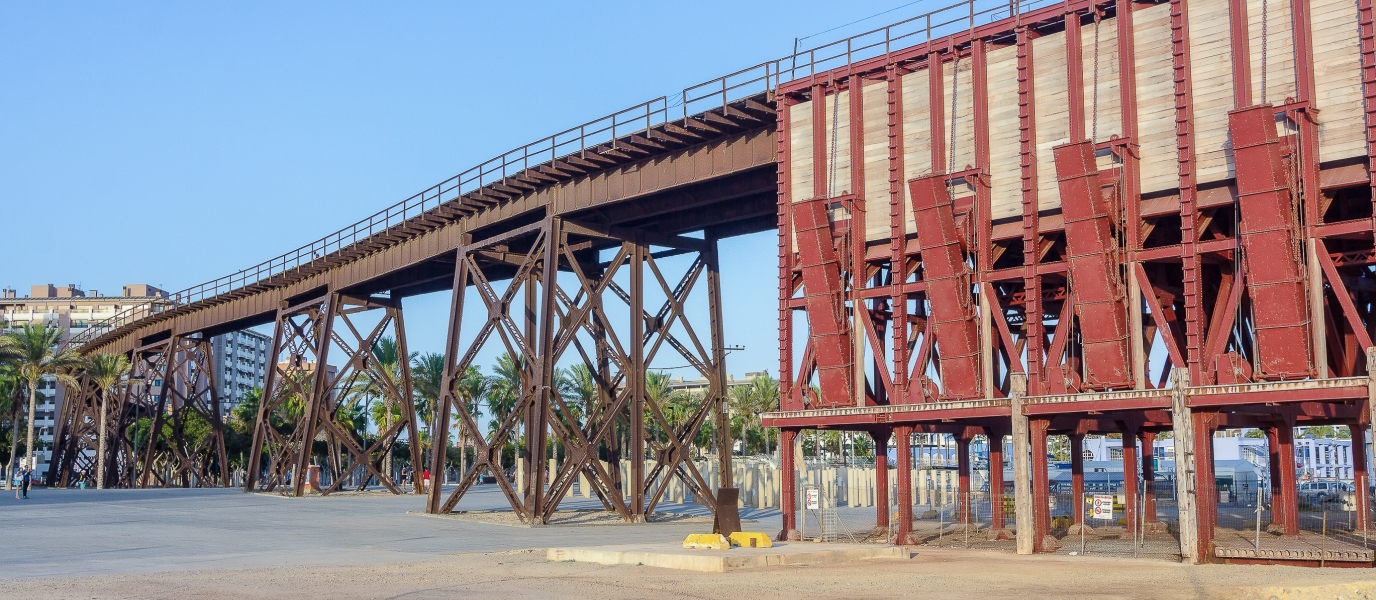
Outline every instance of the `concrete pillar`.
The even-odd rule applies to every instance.
[[[1033,509],[1029,455],[1031,450],[1029,422],[1022,409],[1027,387],[1026,373],[1010,373],[1010,400],[1011,430],[1013,438],[1011,460],[1014,475],[1017,554],[1032,554],[1034,550],[1033,522]]]
[[[925,505],[929,505],[928,490],[927,471],[923,470],[916,471],[917,493],[918,504]]]
[[[1143,518],[1145,523],[1157,523],[1156,507],[1154,444],[1156,433],[1151,431],[1142,431],[1139,435],[1141,447],[1141,466],[1143,486]]]
[[[898,528],[895,539],[895,545],[905,545],[912,544],[909,535],[912,529],[912,480],[910,439],[912,427],[908,426],[900,426],[894,429],[897,439],[897,496],[896,500],[898,515]]]
[[[971,438],[964,434],[960,434],[956,439],[957,457],[956,455],[958,481],[957,504],[959,511],[958,519],[960,523],[967,524],[971,522],[970,498],[970,446]]]
[[[1180,531],[1180,549],[1185,562],[1199,563],[1201,558],[1197,555],[1199,526],[1194,472],[1195,468],[1193,413],[1188,404],[1189,371],[1185,368],[1175,367],[1171,374],[1171,390],[1173,438],[1175,449],[1175,479]]]
[[[1083,446],[1084,434],[1074,433],[1069,435],[1071,460],[1072,484],[1072,503],[1076,508],[1071,510],[1072,521],[1074,525],[1084,525],[1084,483]]]
[[[1002,429],[990,427],[985,430],[989,440],[989,484],[991,508],[991,529],[996,532],[1004,528],[1003,496],[1004,490],[1003,467],[1004,434]]]
[[[1052,552],[1060,546],[1050,534],[1051,526],[1048,457],[1048,447],[1047,440],[1050,423],[1049,419],[1031,419],[1030,423],[1033,495],[1033,521],[1035,548],[1037,552]]]
[[[1352,468],[1354,479],[1355,499],[1355,512],[1359,521],[1354,526],[1354,532],[1371,531],[1368,489],[1370,480],[1367,469],[1367,445],[1365,439],[1368,426],[1361,423],[1349,424],[1351,443]]]
[[[875,444],[875,492],[876,526],[882,528],[887,528],[889,524],[889,471],[887,458],[890,430],[886,428],[870,434]]]
[[[795,455],[799,430],[792,428],[781,428],[780,433],[779,445],[781,459],[780,464],[780,477],[781,489],[780,500],[782,527],[781,531],[775,538],[780,541],[787,541],[790,532],[797,529],[796,513],[797,509],[797,473],[795,469]]]
[[[1122,441],[1123,457],[1126,528],[1128,532],[1132,533],[1136,531],[1137,512],[1138,470],[1136,431],[1126,427],[1122,432]]]
[[[1280,504],[1285,509],[1280,522],[1283,535],[1294,536],[1299,535],[1297,482],[1294,446],[1294,434],[1293,423],[1287,418],[1285,423],[1277,428],[1278,451],[1281,458],[1279,462],[1279,480],[1272,483],[1280,488]]]

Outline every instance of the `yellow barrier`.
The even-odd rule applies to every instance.
[[[731,543],[726,537],[719,534],[691,534],[683,541],[683,547],[690,549],[713,549],[717,550],[728,549],[731,547]]]
[[[769,537],[765,533],[737,532],[729,535],[730,540],[734,545],[738,545],[744,547],[755,547],[768,548],[773,546]]]

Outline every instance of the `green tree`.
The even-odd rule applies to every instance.
[[[18,448],[18,433],[19,411],[22,405],[21,398],[23,393],[27,386],[13,366],[7,363],[0,363],[0,414],[8,415],[8,427],[9,447],[8,454],[5,459],[6,463],[5,473],[11,473],[14,461]],[[5,490],[10,488],[12,477],[6,477]]]
[[[427,353],[413,358],[411,371],[413,390],[416,396],[416,409],[427,432],[432,432],[440,407],[445,366],[444,355],[436,353]],[[422,456],[425,456],[425,446],[422,445]]]
[[[97,475],[97,489],[104,489],[106,474],[107,430],[107,408],[111,395],[115,393],[120,386],[129,383],[126,378],[130,370],[130,361],[127,355],[120,353],[97,353],[88,358],[86,366],[86,374],[100,391],[100,412],[98,434]]]
[[[28,386],[29,396],[26,442],[27,463],[31,468],[36,465],[36,451],[34,443],[34,435],[38,388],[44,377],[50,377],[68,389],[76,389],[79,385],[70,372],[83,366],[85,361],[80,355],[62,345],[63,330],[50,326],[29,324],[1,336],[6,341],[0,342],[0,353],[6,356]]]
[[[453,388],[457,401],[470,418],[476,421],[481,411],[481,404],[490,392],[490,380],[482,375],[481,371],[476,367],[470,365]],[[467,472],[467,450],[468,432],[463,426],[458,427],[460,452],[458,464],[460,476]]]
[[[401,356],[399,345],[392,337],[382,337],[371,348],[372,357],[366,368],[356,374],[346,392],[361,395],[382,400],[372,407],[369,411],[380,431],[390,430],[394,420],[401,418],[401,407],[395,404],[397,397],[404,392],[401,370],[404,361],[410,362],[418,357],[418,353],[412,353],[406,357]],[[392,454],[388,453],[384,458],[384,472],[390,473],[392,465],[391,458]]]
[[[254,387],[244,394],[241,400],[232,412],[233,423],[245,433],[252,435],[257,420],[263,392],[262,387]]]
[[[487,407],[491,420],[489,424],[489,433],[494,433],[502,420],[519,404],[524,393],[525,365],[521,357],[514,357],[504,353],[497,358],[497,363],[493,368],[493,375],[487,378],[488,392],[485,397]],[[516,431],[520,431],[520,424],[523,420],[518,419]],[[518,433],[515,444],[519,446],[520,438]],[[499,468],[504,468],[504,464],[499,464]]]

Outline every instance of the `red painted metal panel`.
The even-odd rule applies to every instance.
[[[825,406],[853,406],[851,391],[852,369],[848,320],[845,313],[840,269],[827,212],[828,199],[819,198],[793,204],[793,214],[798,245],[799,263],[803,274],[804,298],[821,390],[821,403]]]
[[[1258,354],[1254,368],[1259,377],[1269,379],[1296,379],[1311,376],[1309,325],[1293,202],[1279,140],[1276,134],[1274,110],[1270,105],[1259,105],[1229,112],[1229,130],[1232,141],[1241,221],[1240,230],[1254,315]]]
[[[1093,389],[1121,389],[1132,385],[1123,283],[1118,271],[1117,242],[1113,239],[1107,204],[1104,200],[1092,142],[1082,141],[1055,147],[1053,151],[1065,223],[1065,236],[1068,248],[1074,309],[1079,319],[1086,386]],[[1049,356],[1050,361],[1059,361],[1059,356]]]
[[[935,341],[939,350],[939,368],[943,398],[968,399],[980,396],[980,346],[971,290],[971,274],[960,246],[960,238],[955,226],[953,205],[944,174],[934,174],[910,180],[909,187],[931,309],[931,319]]]

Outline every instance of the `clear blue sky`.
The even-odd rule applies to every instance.
[[[126,283],[144,282],[176,291],[270,258],[345,225],[507,150],[597,117],[791,52],[794,39],[902,5],[904,0],[798,1],[788,3],[715,1],[702,2],[260,3],[3,3],[0,11],[0,206],[4,207],[2,287],[73,283],[110,293]],[[777,369],[775,238],[767,233],[724,242],[727,343],[747,347],[729,360],[729,373]],[[438,294],[413,300],[406,309],[412,350],[441,350],[448,295]],[[858,26],[825,35],[827,39],[917,14],[942,2],[908,6]]]

